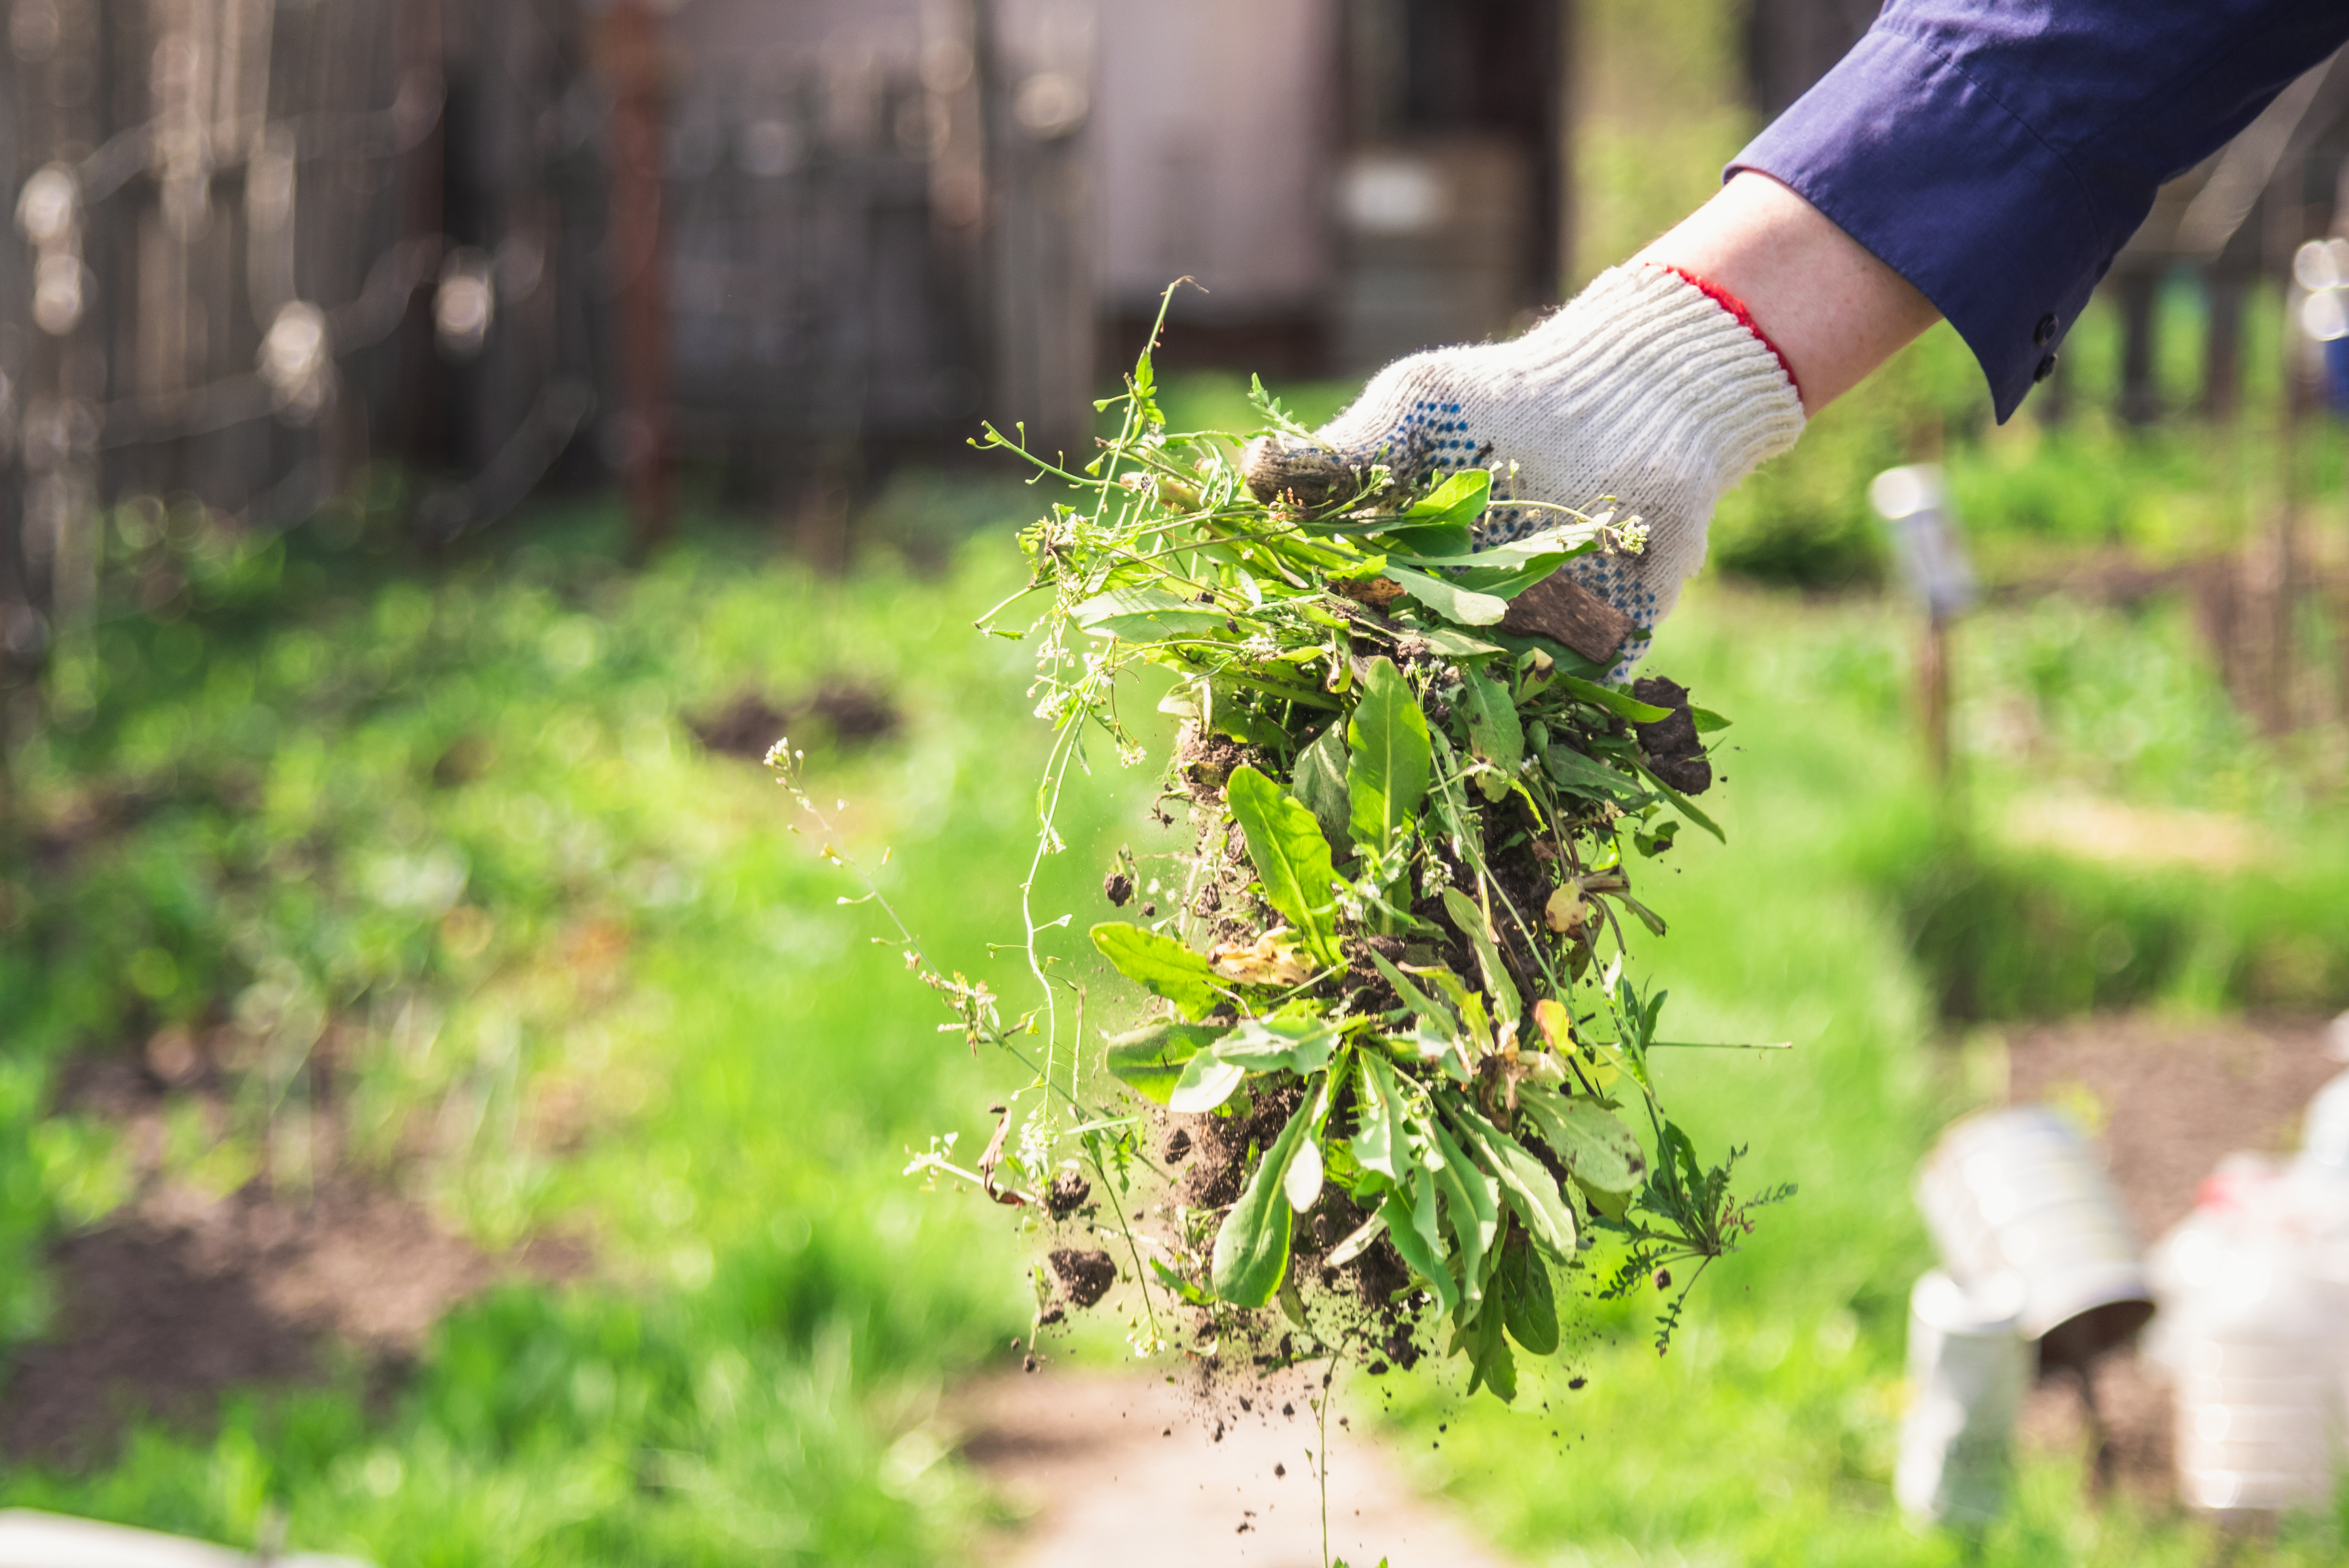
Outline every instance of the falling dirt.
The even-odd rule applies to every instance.
[[[1186,1392],[1156,1379],[1103,1373],[1048,1371],[991,1377],[965,1389],[952,1411],[966,1433],[961,1451],[1024,1517],[1019,1527],[982,1543],[974,1555],[992,1568],[1194,1568],[1233,1563],[1264,1568],[1319,1568],[1322,1564],[1317,1429],[1304,1398],[1306,1380],[1235,1417],[1202,1419]],[[1329,1516],[1330,1552],[1361,1568],[1388,1560],[1394,1568],[1506,1568],[1507,1560],[1480,1542],[1441,1506],[1414,1495],[1380,1445],[1332,1422]],[[1294,1415],[1278,1413],[1284,1398]]]

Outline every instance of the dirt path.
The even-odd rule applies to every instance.
[[[968,1436],[963,1451],[1021,1507],[1035,1509],[1023,1533],[999,1542],[986,1561],[999,1568],[1197,1568],[1241,1563],[1261,1568],[1320,1568],[1319,1499],[1313,1473],[1316,1431],[1299,1391],[1255,1401],[1250,1412],[1226,1411],[1219,1441],[1216,1421],[1164,1382],[1105,1373],[1046,1371],[997,1377],[968,1390],[960,1410]],[[1394,1568],[1508,1568],[1507,1560],[1474,1539],[1460,1521],[1411,1492],[1371,1440],[1332,1426],[1330,1551],[1357,1568],[1374,1568],[1383,1555]],[[1293,1403],[1295,1418],[1278,1415],[1281,1404]]]

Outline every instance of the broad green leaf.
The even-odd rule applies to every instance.
[[[1444,557],[1414,555],[1403,558],[1408,564],[1423,568],[1496,568],[1511,572],[1547,562],[1553,565],[1588,551],[1598,542],[1599,531],[1589,524],[1576,524],[1553,529],[1483,551]]]
[[[1174,939],[1127,923],[1111,922],[1094,925],[1090,934],[1095,945],[1119,972],[1171,1001],[1194,1019],[1214,1007],[1218,997],[1217,978],[1206,957]]]
[[[1694,727],[1699,734],[1714,733],[1731,727],[1732,721],[1719,713],[1703,707],[1692,706],[1690,709]]]
[[[1361,697],[1348,723],[1347,785],[1351,838],[1359,846],[1384,855],[1402,839],[1424,799],[1431,768],[1431,745],[1426,720],[1407,681],[1392,661],[1382,656],[1371,661],[1364,678]]]
[[[1552,1286],[1547,1267],[1532,1248],[1516,1233],[1503,1251],[1495,1287],[1507,1332],[1526,1351],[1537,1356],[1550,1356],[1558,1348],[1560,1338]]]
[[[1224,783],[1224,799],[1247,841],[1247,857],[1264,888],[1264,898],[1291,923],[1315,958],[1329,965],[1337,963],[1337,872],[1330,862],[1330,846],[1307,804],[1243,762]]]
[[[1464,1151],[1437,1119],[1422,1122],[1423,1134],[1433,1141],[1443,1156],[1443,1164],[1436,1168],[1436,1177],[1447,1202],[1447,1214],[1463,1264],[1464,1304],[1474,1307],[1482,1298],[1481,1283],[1485,1260],[1497,1235],[1500,1217],[1498,1184]]]
[[[1484,641],[1451,626],[1435,624],[1422,627],[1417,634],[1436,652],[1455,660],[1478,659],[1508,652],[1498,645]]]
[[[1383,536],[1388,559],[1426,556],[1454,558],[1474,552],[1474,531],[1467,525],[1433,523],[1394,527]]]
[[[1163,1023],[1115,1036],[1107,1042],[1106,1065],[1111,1073],[1143,1097],[1162,1105],[1165,1104],[1187,1064],[1221,1032],[1221,1026]]]
[[[1464,589],[1506,600],[1513,599],[1554,575],[1563,564],[1563,557],[1511,569],[1502,569],[1480,565],[1453,572],[1450,579]]]
[[[1475,626],[1493,625],[1501,621],[1508,610],[1505,598],[1460,587],[1447,581],[1389,562],[1383,574],[1429,610],[1459,624]]]
[[[1314,1100],[1309,1096],[1299,1107],[1271,1148],[1268,1150],[1216,1237],[1211,1256],[1211,1282],[1216,1295],[1225,1301],[1247,1308],[1261,1308],[1271,1301],[1288,1270],[1293,1215],[1286,1199],[1283,1182],[1314,1118]]]
[[[1635,780],[1588,758],[1560,741],[1549,747],[1542,758],[1552,778],[1561,789],[1597,799],[1611,799],[1625,804],[1636,804],[1646,798],[1646,793]]]
[[[1226,799],[1246,839],[1250,859],[1268,901],[1289,922],[1316,957],[1327,965],[1340,962],[1335,935],[1334,872],[1329,845],[1312,811],[1254,767],[1244,765],[1235,769],[1226,783]]]
[[[1560,1263],[1570,1261],[1578,1246],[1574,1217],[1554,1178],[1522,1145],[1464,1104],[1449,1109],[1453,1120],[1481,1154],[1537,1244]]]
[[[1610,1192],[1630,1192],[1645,1181],[1649,1167],[1648,1159],[1630,1128],[1612,1113],[1588,1098],[1565,1098],[1554,1090],[1527,1084],[1519,1086],[1519,1108],[1579,1183]]]
[[[1470,942],[1476,955],[1487,994],[1492,997],[1495,1015],[1502,1023],[1516,1023],[1521,1016],[1521,998],[1494,942],[1481,909],[1460,890],[1447,885],[1443,891],[1443,899],[1447,913]]]
[[[1346,724],[1332,721],[1313,742],[1299,751],[1291,774],[1294,792],[1314,815],[1336,857],[1350,857],[1352,847],[1349,830],[1350,806],[1347,779],[1349,762]]]
[[[1225,631],[1227,613],[1159,589],[1136,587],[1114,590],[1081,603],[1071,614],[1077,624],[1090,634],[1141,643]]]
[[[1619,690],[1561,672],[1557,678],[1563,686],[1578,697],[1635,723],[1655,723],[1670,717],[1670,710],[1644,703]]]
[[[1471,1361],[1472,1376],[1466,1391],[1472,1395],[1483,1385],[1506,1403],[1514,1401],[1516,1391],[1515,1359],[1503,1332],[1505,1314],[1490,1305],[1455,1331],[1451,1348],[1454,1354],[1465,1354]]]
[[[1488,503],[1493,475],[1487,469],[1469,469],[1451,475],[1404,512],[1405,518],[1414,522],[1431,521],[1457,526],[1471,526],[1481,517]]]
[[[1226,1061],[1209,1047],[1192,1057],[1185,1066],[1167,1099],[1169,1109],[1177,1112],[1197,1114],[1214,1110],[1230,1098],[1248,1075],[1245,1064]]]
[[[1475,667],[1462,671],[1461,707],[1466,720],[1470,751],[1500,770],[1501,777],[1481,779],[1487,800],[1497,800],[1507,792],[1509,781],[1516,777],[1523,761],[1525,738],[1522,725],[1507,689]]]
[[[1444,1248],[1434,1236],[1435,1194],[1432,1175],[1423,1167],[1416,1168],[1411,1187],[1416,1197],[1399,1187],[1386,1194],[1378,1211],[1402,1259],[1438,1298],[1439,1315],[1451,1314],[1460,1301],[1459,1287],[1444,1260]]]
[[[1327,1066],[1342,1036],[1340,1027],[1309,1004],[1296,1005],[1268,1016],[1245,1020],[1208,1048],[1218,1057],[1257,1072],[1286,1069],[1305,1077]]]
[[[1357,1163],[1398,1183],[1407,1179],[1413,1163],[1404,1134],[1404,1107],[1392,1068],[1370,1049],[1357,1052],[1362,1069],[1358,1082],[1356,1126],[1350,1143]]]

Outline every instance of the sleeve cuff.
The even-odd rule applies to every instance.
[[[2034,381],[2052,371],[2054,350],[2142,212],[2100,212],[2089,190],[2056,151],[1977,82],[1933,48],[1879,24],[1835,68],[1740,153],[1726,171],[1758,170],[1785,183],[1924,294],[1968,343],[1984,371],[2001,423],[2013,414]]]

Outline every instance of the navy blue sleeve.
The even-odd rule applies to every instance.
[[[2002,422],[2053,367],[2053,354],[2119,249],[2148,212],[2158,184],[2190,168],[2242,129],[2283,88],[2349,38],[2349,5],[2340,0],[1890,0],[1872,29],[1827,76],[1775,121],[1729,167],[1776,177],[1919,288],[1965,338],[1985,371]]]

